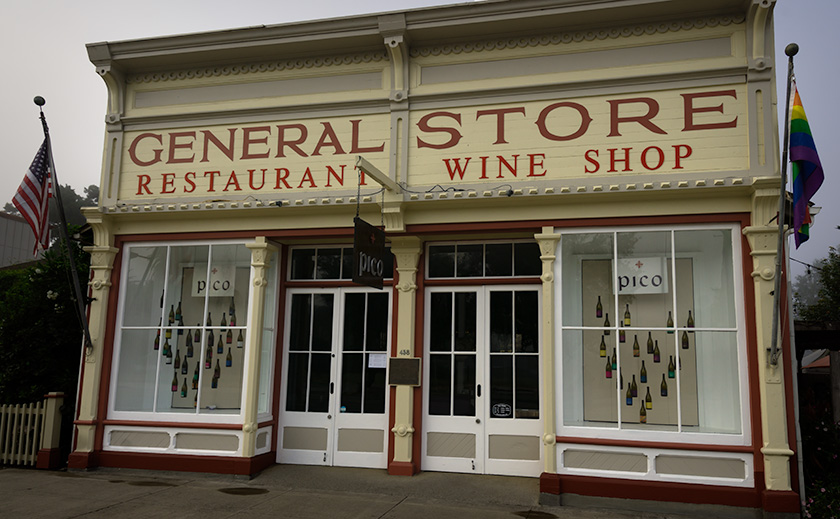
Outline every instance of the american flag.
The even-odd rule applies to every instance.
[[[49,170],[48,143],[45,139],[28,170],[13,199],[13,205],[17,208],[33,230],[36,240],[35,247],[33,252],[36,256],[39,251],[48,248],[50,239],[49,218],[49,201],[51,184]]]

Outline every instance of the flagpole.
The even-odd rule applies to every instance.
[[[46,102],[44,98],[37,95],[34,99],[34,103],[39,106],[40,114],[40,119],[42,123],[44,135],[47,143],[47,151],[53,187],[55,191],[59,212],[61,224],[59,227],[61,238],[64,242],[66,247],[76,301],[76,311],[84,332],[85,347],[88,354],[92,351],[92,342],[85,312],[86,299],[82,293],[81,286],[74,256],[70,248],[65,214],[62,201],[53,155],[49,130],[43,110],[43,106]]]
[[[782,258],[785,252],[785,220],[787,173],[790,131],[790,110],[791,86],[794,74],[793,57],[800,51],[796,42],[786,45],[785,53],[788,57],[788,72],[787,76],[785,114],[782,160],[781,165],[781,178],[778,217],[779,231],[778,235],[777,252],[775,262],[774,297],[771,344],[769,351],[769,361],[771,366],[776,366],[780,354],[778,344],[778,333],[780,316],[781,276],[781,270]]]

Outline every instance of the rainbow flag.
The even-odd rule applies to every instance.
[[[803,242],[809,239],[809,228],[811,221],[809,206],[810,200],[820,187],[824,179],[824,174],[810,129],[798,91],[794,82],[794,99],[791,107],[789,153],[791,163],[793,191],[793,216],[794,230],[796,249]]]

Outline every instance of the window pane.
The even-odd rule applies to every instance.
[[[341,279],[352,279],[353,269],[353,248],[342,248],[342,262]]]
[[[518,243],[514,244],[514,255],[515,265],[514,272],[516,276],[538,276],[542,274],[542,264],[540,258],[540,253],[539,244],[532,242],[526,243]]]
[[[513,418],[513,355],[492,355],[490,358],[490,418]]]
[[[538,351],[539,340],[538,331],[539,322],[538,295],[538,291],[517,291],[515,294],[515,348],[516,352],[535,353]]]
[[[513,245],[508,242],[503,244],[487,244],[485,247],[485,271],[484,275],[488,277],[507,277],[513,275]]]
[[[128,264],[127,269],[124,273],[127,297],[124,306],[123,322],[125,326],[157,326],[162,318],[162,298],[164,291],[164,284],[167,247],[130,247]]]
[[[454,314],[455,324],[455,342],[454,347],[455,351],[476,351],[476,293],[472,292],[465,293],[455,293],[455,310]]]
[[[315,267],[315,249],[293,249],[291,253],[291,279],[296,280],[301,280],[314,279]]]
[[[116,411],[152,411],[155,392],[155,381],[157,366],[157,361],[160,354],[160,344],[157,351],[154,347],[157,330],[123,330],[121,339],[119,365],[114,405]]]
[[[454,379],[453,390],[454,394],[453,405],[453,415],[458,416],[475,416],[475,407],[476,375],[475,371],[476,365],[476,356],[472,354],[454,356]]]
[[[490,293],[490,321],[489,325],[490,333],[490,348],[491,352],[513,352],[513,292],[509,291],[494,291]]]
[[[334,294],[312,294],[313,302],[312,351],[331,351],[332,347],[333,313],[333,308]]]
[[[329,408],[329,395],[331,372],[331,353],[313,353],[311,356],[311,373],[310,375],[308,409],[309,412],[327,412]]]
[[[432,278],[445,277],[455,277],[455,245],[440,245],[429,247],[429,270],[428,277]]]
[[[629,313],[631,326],[650,327],[660,327],[673,326],[673,283],[671,272],[671,236],[669,231],[618,233],[617,242],[618,255],[617,272],[617,281],[619,292],[619,314],[614,316],[612,324],[617,326],[619,320],[624,324]]]
[[[368,310],[366,320],[367,324],[366,337],[366,349],[369,351],[386,351],[388,342],[387,334],[389,313],[388,304],[388,295],[385,293],[367,293]]]
[[[563,402],[564,424],[569,425],[584,425],[598,427],[617,427],[617,406],[619,396],[624,397],[627,381],[625,376],[623,388],[620,392],[617,387],[622,381],[610,372],[610,378],[606,378],[606,364],[608,357],[611,361],[613,336],[604,336],[604,357],[600,357],[600,341],[602,334],[597,331],[565,330],[562,335],[563,373]]]
[[[289,352],[288,361],[287,389],[286,410],[291,411],[306,412],[306,407],[309,361],[309,354],[305,353],[293,353]]]
[[[691,346],[688,350],[679,348],[680,361],[677,366],[680,386],[680,395],[683,418],[683,430],[716,433],[742,433],[740,403],[742,398],[739,381],[739,358],[736,332],[695,332]],[[669,380],[669,387],[676,387],[672,380]]]
[[[450,415],[451,403],[451,355],[447,354],[431,354],[429,357],[429,374],[428,403],[429,407],[428,411],[430,415]]]
[[[479,277],[483,275],[483,245],[457,245],[457,264],[456,273],[457,277]]]
[[[708,327],[723,328],[735,326],[735,315],[733,257],[731,231],[727,229],[719,230],[675,231],[674,236],[677,261],[678,307],[674,317],[676,326],[683,327],[690,326],[688,313],[692,312],[691,319],[696,327]],[[698,314],[696,310],[702,305],[702,311]]]
[[[165,313],[164,320],[164,325],[175,326],[187,326],[203,322],[205,315],[205,301],[207,278],[207,264],[209,249],[205,244],[201,246],[176,246],[170,247],[169,269],[167,278],[168,284],[164,306]],[[182,328],[172,331],[183,337],[186,330]]]
[[[360,353],[344,353],[342,359],[342,374],[341,389],[340,412],[354,413],[358,413],[362,412],[362,389],[363,383],[362,378],[364,354]]]
[[[383,274],[385,279],[393,279],[394,275],[394,257],[391,251],[391,247],[386,246],[386,252],[383,259]]]
[[[538,357],[535,355],[516,355],[515,358],[515,414],[516,418],[539,419],[539,374]]]
[[[452,351],[452,304],[453,294],[448,292],[433,292],[431,295],[430,308],[431,306],[430,327],[430,351]]]
[[[316,279],[339,279],[341,272],[341,248],[319,248],[317,252],[316,275]]]
[[[565,234],[561,244],[563,324],[567,326],[603,326],[608,314],[612,320],[610,324],[615,324],[615,316],[612,283],[613,233]]]
[[[345,295],[344,322],[343,345],[344,351],[361,351],[364,347],[365,322],[366,306],[366,294],[362,293],[349,293]]]
[[[363,413],[369,413],[383,414],[385,411],[386,370],[382,368],[371,368],[369,365],[370,354],[365,354],[365,365],[364,404]]]
[[[293,294],[292,297],[290,323],[290,334],[289,347],[290,351],[308,351],[310,347],[311,317],[311,301],[312,295],[308,294]]]

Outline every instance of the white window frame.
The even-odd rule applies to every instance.
[[[743,271],[742,266],[741,227],[737,223],[721,223],[717,224],[689,224],[634,226],[616,226],[592,228],[558,228],[553,231],[561,236],[556,253],[557,257],[554,267],[554,275],[557,282],[554,299],[555,311],[554,331],[556,340],[555,369],[556,428],[558,436],[585,438],[666,443],[705,444],[747,446],[752,444],[749,392],[749,378]],[[563,322],[563,291],[562,258],[563,236],[575,234],[613,234],[613,259],[616,253],[615,235],[621,233],[666,231],[670,233],[671,252],[674,246],[674,231],[702,231],[706,230],[729,230],[731,240],[735,323],[734,327],[713,328],[709,327],[696,328],[697,331],[724,332],[735,332],[737,342],[739,395],[732,395],[740,399],[740,433],[671,431],[652,428],[648,430],[622,429],[618,423],[613,427],[578,425],[565,425],[564,418],[563,379],[564,375],[563,356],[564,330],[600,329],[596,327],[566,326]],[[671,255],[671,271],[675,272],[675,257]],[[618,294],[615,293],[613,305],[618,309]],[[677,293],[674,291],[674,308]],[[613,260],[614,275],[616,266]]]

